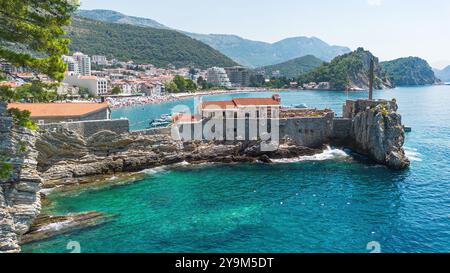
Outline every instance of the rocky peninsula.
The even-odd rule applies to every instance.
[[[193,141],[185,142],[173,139],[167,132],[150,130],[137,132],[117,133],[105,130],[101,130],[89,136],[85,136],[65,128],[46,129],[35,132],[15,126],[10,118],[5,115],[5,106],[0,103],[0,151],[10,154],[14,169],[12,177],[0,183],[0,252],[20,252],[20,244],[61,233],[63,231],[54,232],[46,227],[60,220],[67,223],[67,231],[85,225],[90,226],[102,221],[102,217],[96,211],[78,215],[52,217],[42,216],[36,221],[41,209],[41,198],[42,190],[85,183],[91,177],[141,171],[153,167],[169,165],[186,161],[195,164],[207,162],[256,162],[271,163],[273,159],[291,158],[321,153],[325,144],[349,147],[379,163],[394,169],[401,169],[410,166],[403,149],[404,131],[395,101],[374,101],[360,100],[347,102],[344,106],[344,118],[334,118],[328,114],[320,119],[308,119],[306,124],[326,124],[319,131],[321,141],[315,141],[313,133],[301,138],[283,138],[278,149],[270,152],[260,151],[260,141]],[[283,134],[298,134],[298,130],[283,129]],[[288,127],[292,123],[288,120],[280,122]]]

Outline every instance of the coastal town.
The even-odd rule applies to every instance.
[[[207,85],[212,90],[235,90],[249,87],[250,81],[250,74],[249,69],[242,67],[214,67],[204,70],[192,68],[177,68],[168,69],[155,67],[151,64],[136,64],[132,61],[125,62],[114,59],[108,60],[104,55],[97,55],[89,56],[80,52],[76,52],[69,56],[63,56],[62,58],[67,66],[67,70],[62,81],[56,89],[59,101],[72,102],[108,100],[112,109],[123,107],[164,102],[176,100],[180,96],[202,89],[202,85]],[[32,69],[14,66],[4,61],[0,61],[0,70],[5,71],[7,78],[0,82],[0,86],[15,88],[30,82],[38,80],[48,83],[56,83],[46,75],[33,73]],[[166,90],[176,77],[181,77],[187,81],[194,83],[194,88],[183,90]]]

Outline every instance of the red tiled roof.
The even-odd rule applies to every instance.
[[[18,86],[19,85],[15,82],[0,82],[0,86],[4,86],[13,88]]]
[[[274,95],[270,98],[235,98],[229,101],[207,101],[202,103],[201,108],[204,109],[208,107],[211,109],[228,109],[241,106],[279,106],[280,102],[279,95]]]
[[[270,105],[268,106],[276,105],[280,105],[280,102],[272,98],[236,98],[232,100],[236,106],[259,106]]]
[[[201,108],[204,109],[208,107],[210,109],[229,109],[235,107],[235,105],[233,101],[205,101],[204,103],[203,101]]]
[[[186,114],[182,115],[178,115],[173,118],[173,121],[176,122],[197,122],[198,120],[196,116],[189,115],[185,115]]]
[[[79,79],[97,79],[97,77],[95,76],[80,76]]]
[[[108,107],[108,103],[103,103],[12,103],[8,104],[8,109],[14,108],[18,108],[20,110],[27,110],[31,112],[31,117],[56,117],[60,116],[65,117],[82,116]]]

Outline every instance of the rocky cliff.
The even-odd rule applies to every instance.
[[[356,101],[348,101],[344,106],[344,117],[353,119],[350,135],[353,148],[359,152],[368,156],[377,162],[386,165],[391,168],[396,169],[403,169],[409,166],[410,163],[404,152],[403,146],[405,138],[404,129],[401,120],[401,115],[397,113],[398,106],[395,101],[390,101],[380,100],[376,101],[364,100],[358,100]]]
[[[42,180],[37,171],[37,152],[34,147],[37,133],[21,127],[15,126],[11,118],[5,115],[6,108],[4,103],[0,103],[0,153],[6,156],[8,161],[12,166],[11,176],[6,179],[0,180],[0,252],[16,252],[20,251],[19,241],[21,236],[28,231],[33,221],[40,212],[41,206],[39,192]]]
[[[270,152],[261,152],[259,141],[239,142],[209,142],[203,141],[184,143],[173,140],[170,135],[121,134],[117,134],[110,131],[101,131],[88,138],[83,137],[65,129],[42,132],[40,139],[36,143],[36,147],[40,151],[38,159],[39,163],[39,170],[45,180],[44,187],[53,187],[57,185],[79,184],[80,178],[97,175],[111,174],[123,172],[135,172],[154,167],[178,163],[185,161],[192,163],[213,162],[255,162],[259,160],[265,162],[270,162],[270,158],[287,158],[305,155],[311,155],[322,151],[298,146],[294,143],[283,143],[278,151]]]

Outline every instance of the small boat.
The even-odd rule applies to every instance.
[[[412,132],[412,128],[410,127],[404,126],[404,131],[407,132]]]
[[[159,127],[163,127],[169,125],[170,123],[169,121],[159,120],[161,119],[156,119],[150,122],[150,127],[152,128]]]
[[[172,120],[172,116],[169,114],[164,114],[159,117],[163,120],[167,121],[171,121]]]

